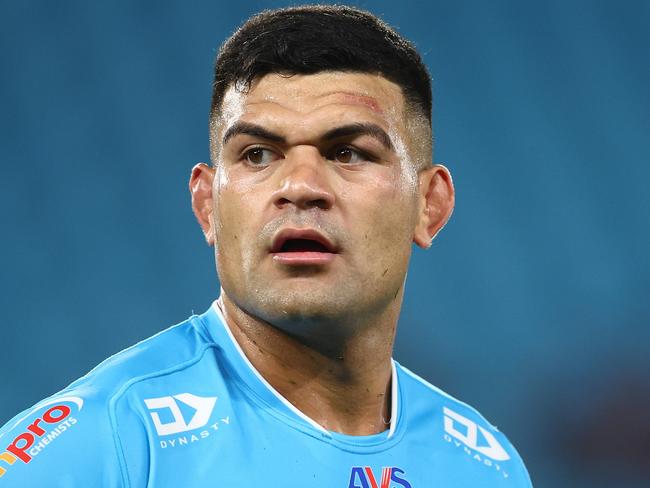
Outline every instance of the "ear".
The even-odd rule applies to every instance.
[[[414,234],[414,242],[422,248],[429,248],[436,235],[444,226],[450,217],[454,208],[455,196],[451,175],[445,166],[438,164],[419,172],[419,215]]]
[[[212,184],[215,176],[215,169],[204,163],[198,163],[193,167],[189,183],[189,188],[191,195],[192,208],[198,222],[201,227],[207,242],[210,246],[214,245],[215,240],[214,235],[213,208]]]

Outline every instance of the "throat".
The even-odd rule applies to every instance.
[[[348,435],[369,435],[381,433],[389,428],[391,416],[391,387],[393,379],[393,370],[391,358],[392,340],[378,340],[379,328],[369,329],[373,334],[350,338],[333,351],[321,351],[269,324],[253,317],[227,301],[222,308],[229,329],[253,368],[272,386],[276,393],[290,404],[299,412],[326,430]]]

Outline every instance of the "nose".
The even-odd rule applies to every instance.
[[[330,209],[334,203],[334,195],[329,179],[327,163],[316,147],[294,147],[290,154],[287,154],[280,170],[278,188],[274,193],[273,198],[275,205],[281,208],[290,205],[305,210],[313,208],[319,208],[325,210]]]

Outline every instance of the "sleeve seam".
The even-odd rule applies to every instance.
[[[113,411],[114,399],[110,400],[108,408],[109,421],[110,421],[113,440],[121,476],[121,483],[124,488],[130,488],[131,486],[121,441],[118,431],[118,423]]]

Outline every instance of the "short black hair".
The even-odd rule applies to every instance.
[[[216,57],[210,116],[211,121],[219,111],[226,91],[231,85],[246,91],[252,83],[270,72],[289,76],[297,74],[313,74],[326,71],[361,72],[381,75],[400,86],[408,106],[413,106],[431,121],[432,100],[430,75],[414,45],[373,14],[353,7],[336,5],[308,5],[264,11],[250,18],[222,45]]]

